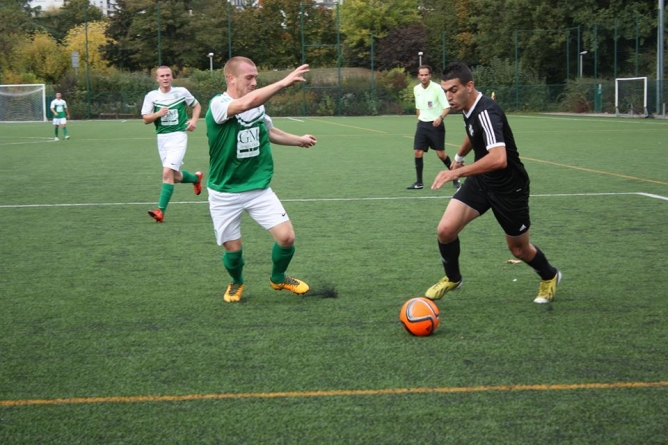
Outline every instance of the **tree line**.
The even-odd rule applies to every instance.
[[[400,67],[415,73],[419,62],[418,51],[423,53],[422,62],[438,68],[445,62],[460,60],[475,66],[489,66],[499,61],[506,67],[518,64],[521,70],[549,83],[562,83],[577,75],[580,51],[587,50],[588,75],[602,78],[627,75],[651,75],[656,72],[657,2],[644,0],[587,0],[555,2],[551,0],[345,0],[337,8],[336,1],[323,5],[307,0],[263,0],[260,7],[251,0],[239,8],[224,0],[118,0],[116,11],[108,17],[86,0],[71,0],[61,9],[44,11],[31,7],[28,0],[0,0],[0,46],[0,83],[58,83],[72,74],[71,51],[78,51],[82,62],[87,51],[91,71],[102,74],[114,71],[149,72],[159,64],[170,65],[180,74],[222,66],[229,56],[242,55],[252,58],[262,69],[271,70],[297,66],[305,61],[315,67],[364,67],[382,71]]]

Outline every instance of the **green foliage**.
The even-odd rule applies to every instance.
[[[28,72],[33,73],[36,78],[42,81],[38,83],[55,83],[61,79],[66,74],[69,69],[70,60],[68,55],[63,47],[58,45],[56,41],[48,34],[44,32],[37,32],[31,36],[25,35],[17,42],[11,57],[11,68],[8,67],[7,71],[17,73]]]
[[[138,71],[143,69],[147,71],[154,67],[154,62],[148,64],[146,69],[140,62],[140,58],[135,56],[136,49],[132,47],[131,43],[132,37],[128,35],[129,29],[133,21],[136,14],[139,14],[142,9],[138,9],[136,3],[125,0],[117,0],[118,11],[109,19],[109,26],[104,34],[115,43],[106,45],[104,49],[105,58],[115,67],[125,70]]]
[[[413,73],[417,73],[419,63],[419,59],[416,55],[416,49],[424,51],[427,46],[427,35],[425,26],[420,21],[400,26],[399,26],[388,32],[387,36],[379,40],[377,46],[377,56],[375,57],[376,67],[381,70],[388,70],[399,67],[404,68]],[[422,64],[430,64],[434,68],[438,67],[438,62],[435,57],[431,57],[428,55],[422,58]]]
[[[89,2],[89,0],[68,0],[61,8],[49,10],[34,18],[39,27],[48,32],[57,42],[61,43],[69,31],[78,26],[83,25],[87,22],[105,21],[106,17],[100,9]]]
[[[565,77],[575,76],[579,48],[586,49],[592,54],[597,50],[599,59],[607,63],[599,65],[599,76],[612,78],[614,71],[615,27],[621,40],[616,41],[627,55],[617,71],[627,71],[630,67],[628,57],[635,56],[634,42],[636,35],[642,43],[641,52],[656,53],[656,46],[648,45],[656,34],[656,13],[652,2],[641,0],[617,1],[600,3],[594,0],[587,0],[579,3],[518,0],[483,0],[476,2],[471,20],[476,27],[475,39],[476,57],[467,61],[474,65],[485,65],[495,58],[514,59],[516,49],[523,68],[533,70],[550,83],[561,83]],[[642,72],[651,72],[651,65],[641,67]],[[581,33],[582,42],[577,42],[578,27]]]
[[[562,96],[560,101],[563,111],[575,113],[584,113],[592,111],[594,102],[589,99],[594,97],[589,94],[592,86],[589,79],[578,78],[578,79],[568,81],[563,95]]]
[[[140,73],[132,73],[114,72],[107,74],[90,74],[90,93],[86,88],[85,77],[81,76],[69,83],[69,88],[60,88],[67,99],[73,119],[92,118],[98,118],[101,113],[119,113],[130,114],[136,117],[140,117],[140,111],[144,97],[148,92],[157,88],[157,83],[153,77]],[[90,116],[88,116],[88,107],[90,96]]]
[[[491,60],[489,64],[474,68],[474,78],[476,85],[485,85],[508,86],[514,85],[516,81],[516,69],[514,63],[510,60],[505,60],[497,57]],[[538,80],[532,75],[533,79],[528,79],[526,74],[522,72],[522,78],[520,78],[520,83],[525,84],[535,83]]]
[[[78,30],[77,47],[83,61],[81,23],[88,20],[93,72],[105,71],[107,66],[123,71],[148,73],[160,63],[170,66],[183,81],[194,72],[209,70],[209,53],[213,53],[213,66],[220,70],[231,54],[251,57],[266,73],[281,73],[306,61],[313,68],[354,67],[377,70],[376,86],[359,82],[352,83],[349,91],[338,90],[339,85],[325,82],[327,88],[336,86],[336,91],[326,91],[339,114],[344,109],[357,113],[409,112],[411,107],[407,91],[399,98],[384,87],[382,73],[398,67],[414,74],[418,62],[417,51],[423,51],[423,61],[438,71],[444,63],[461,59],[478,71],[476,81],[487,92],[495,90],[503,105],[511,110],[551,110],[569,79],[576,78],[580,49],[590,51],[584,59],[585,73],[600,82],[621,76],[653,75],[656,70],[656,4],[642,0],[602,2],[587,0],[579,3],[524,0],[345,0],[337,9],[299,0],[263,0],[261,8],[249,0],[239,7],[210,0],[118,0],[118,12],[107,18],[85,0],[73,0],[60,9],[47,12],[32,9],[26,0],[5,0],[0,11],[0,78],[61,84],[72,74],[68,57],[74,46],[63,40],[66,33]],[[220,83],[209,86],[206,77],[192,81],[192,88],[206,96],[220,89]],[[94,31],[97,18],[108,24],[104,38]],[[45,34],[55,39],[56,46],[42,41]],[[33,42],[32,55],[27,55],[25,42]],[[328,102],[312,111],[333,109]],[[340,21],[342,34],[338,34],[337,17]],[[370,43],[373,34],[373,64]],[[107,93],[92,92],[100,98]],[[515,63],[520,66],[515,79]],[[314,92],[317,101],[321,93]]]
[[[387,71],[381,71],[376,74],[375,79],[380,92],[380,98],[383,99],[399,100],[404,89],[410,86],[412,88],[410,76],[407,74],[405,69],[401,68],[394,68]]]
[[[32,32],[36,27],[30,15],[39,13],[39,7],[35,9],[31,8],[29,0],[3,0],[0,9],[0,47],[3,51],[0,51],[0,80],[3,83],[11,83],[3,79],[3,72],[8,71],[16,72],[12,59],[16,45],[27,38],[28,34]]]
[[[336,101],[331,95],[326,93],[322,97],[318,105],[317,111],[317,115],[322,116],[334,116],[337,111]]]
[[[416,22],[418,18],[418,0],[347,0],[340,5],[341,30],[345,37],[346,44],[351,50],[357,59],[368,59],[370,39],[371,35],[378,39],[382,39],[394,28]]]
[[[234,8],[227,3],[221,8],[220,3],[204,0],[172,0],[160,2],[160,16],[154,2],[143,0],[132,2],[121,0],[121,13],[112,17],[108,36],[117,42],[109,45],[106,50],[108,55],[124,67],[149,69],[157,64],[156,49],[159,48],[164,63],[175,67],[179,72],[189,68],[205,69],[209,64],[208,52],[214,53],[213,61],[216,66],[222,66],[227,60],[229,55],[242,55],[253,59],[259,65],[274,69],[301,65],[302,55],[302,28],[305,42],[313,46],[306,55],[307,62],[314,66],[329,65],[336,55],[336,49],[331,47],[336,41],[336,33],[332,9],[313,6],[312,2],[303,2],[299,0],[267,0],[259,7]],[[160,46],[158,40],[157,25],[160,21]],[[262,32],[250,32],[250,30],[262,30]],[[230,46],[230,31],[233,38]]]
[[[70,55],[76,51],[79,55],[79,67],[81,72],[85,72],[86,62],[86,56],[88,59],[88,66],[89,72],[100,73],[109,73],[112,69],[104,58],[101,49],[103,49],[108,40],[105,36],[105,32],[107,27],[107,23],[103,21],[91,22],[86,25],[79,25],[72,28],[67,34],[62,43],[66,53]]]
[[[509,110],[536,111],[546,111],[557,102],[556,98],[551,98],[549,91],[544,80],[539,78],[531,68],[524,67],[517,69],[512,61],[495,58],[487,65],[473,68],[473,73],[476,86],[480,91],[489,96],[493,91],[503,107]]]
[[[227,87],[224,74],[221,70],[210,71],[196,70],[192,74],[188,79],[190,86],[188,87],[192,94],[199,99],[203,107],[203,112],[207,111],[209,100],[216,95],[224,92]],[[180,86],[184,86],[179,82]]]
[[[441,67],[446,63],[455,60],[470,62],[474,61],[476,56],[476,48],[473,41],[476,32],[474,23],[472,19],[478,9],[477,3],[469,0],[422,0],[421,13],[421,20],[426,30],[425,35],[426,47],[421,47],[425,54],[425,58],[434,68]],[[445,49],[445,60],[441,60]],[[411,54],[415,53],[416,48],[412,49]]]

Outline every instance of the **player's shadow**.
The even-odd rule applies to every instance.
[[[329,298],[338,298],[338,292],[335,286],[329,283],[324,283],[319,285],[313,286],[311,288],[307,293],[303,295],[304,297]]]

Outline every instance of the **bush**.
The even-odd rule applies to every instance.
[[[575,80],[568,80],[566,86],[565,90],[559,101],[563,111],[575,113],[585,113],[591,111],[593,108],[593,104],[587,99],[594,96],[589,93],[592,87],[591,81],[579,78]]]
[[[310,116],[349,115],[414,114],[413,87],[419,82],[400,68],[374,73],[373,84],[370,70],[359,68],[324,68],[311,70],[307,76],[307,84],[286,89],[273,98],[266,106],[271,116]],[[560,103],[564,111],[585,112],[593,109],[593,104],[586,99],[593,96],[591,84],[572,80],[564,90],[562,85],[548,86],[529,71],[520,70],[520,90],[516,91],[514,62],[495,59],[489,66],[473,69],[478,90],[487,95],[494,91],[500,104],[507,110],[540,111],[555,111],[556,104]],[[90,74],[90,92],[86,92],[86,80],[83,74],[64,78],[60,85],[52,86],[47,92],[62,91],[69,105],[73,119],[96,118],[102,113],[114,113],[131,114],[139,118],[144,95],[158,87],[154,77],[146,73],[130,73],[117,71],[106,75]],[[205,113],[211,98],[224,92],[227,86],[222,70],[193,70],[188,77],[176,78],[173,85],[186,87],[200,102]],[[260,88],[283,78],[289,71],[273,71],[261,72],[256,87]]]

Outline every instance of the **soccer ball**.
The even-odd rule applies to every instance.
[[[412,335],[417,336],[429,336],[435,331],[439,324],[439,309],[433,301],[424,297],[414,297],[405,302],[401,309],[399,316],[401,322],[406,331]]]

